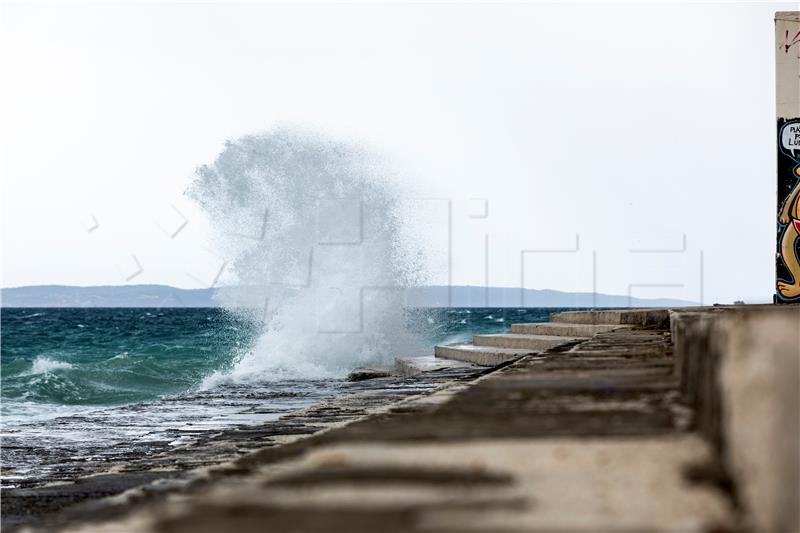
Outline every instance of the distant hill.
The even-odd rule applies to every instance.
[[[583,307],[603,307],[607,308],[628,307],[682,307],[700,305],[696,302],[674,299],[657,299],[629,298],[628,296],[586,293],[576,293],[551,290],[466,286],[430,286],[407,289],[407,305],[411,307]]]
[[[213,300],[214,289],[181,289],[163,285],[92,286],[85,287],[54,285],[42,285],[2,289],[2,307],[216,307],[220,305]]]
[[[411,307],[511,307],[678,307],[698,305],[694,302],[672,299],[645,299],[616,295],[564,292],[552,290],[463,286],[429,286],[406,289],[406,306]],[[213,299],[215,289],[181,289],[163,285],[138,285],[81,287],[57,285],[43,285],[2,289],[2,307],[219,307],[220,303]]]

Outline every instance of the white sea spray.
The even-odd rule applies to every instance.
[[[73,368],[72,364],[65,362],[52,359],[46,356],[38,356],[33,362],[30,374],[44,374],[60,370],[65,370]]]
[[[282,128],[229,141],[214,163],[200,167],[188,192],[203,208],[214,225],[216,249],[227,261],[228,288],[218,291],[216,296],[230,310],[246,309],[263,324],[263,332],[230,369],[218,371],[204,381],[206,386],[232,381],[253,381],[296,377],[307,379],[336,377],[359,365],[389,364],[392,357],[420,350],[419,340],[404,327],[404,287],[421,282],[424,262],[419,229],[411,223],[413,204],[386,163],[362,147],[291,128]]]

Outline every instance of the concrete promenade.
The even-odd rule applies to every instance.
[[[800,380],[800,306],[744,306],[666,310],[634,310],[558,313],[546,324],[515,325],[510,335],[476,336],[472,345],[436,348],[436,355],[471,362],[439,367],[436,360],[398,362],[405,375],[446,371],[470,379],[450,380],[427,394],[413,395],[279,446],[259,449],[225,465],[204,468],[182,482],[142,488],[59,515],[37,529],[94,532],[216,533],[221,531],[332,532],[452,531],[599,531],[798,532],[800,426],[798,415]],[[478,375],[473,365],[497,365]]]

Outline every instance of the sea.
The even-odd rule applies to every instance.
[[[350,363],[340,357],[333,366],[320,365],[321,355],[312,368],[298,360],[298,371],[292,372],[292,353],[261,361],[258,372],[248,373],[265,341],[263,321],[223,308],[3,308],[0,314],[1,419],[2,487],[30,487],[52,479],[52,472],[63,468],[63,461],[113,461],[116,456],[145,455],[191,441],[201,431],[214,431],[276,419],[284,414],[344,394],[351,385],[346,379],[348,369],[371,361],[363,353],[355,354]],[[475,334],[508,332],[512,323],[547,321],[549,313],[566,309],[542,308],[433,308],[405,310],[403,328],[417,338],[410,353],[393,354],[399,356],[430,355],[435,344],[466,342]]]

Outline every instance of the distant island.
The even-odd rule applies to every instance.
[[[681,307],[699,305],[698,303],[684,300],[631,298],[621,295],[596,294],[583,292],[575,293],[551,290],[466,286],[427,286],[407,288],[405,292],[406,307],[575,307],[579,308],[594,307],[616,308],[623,307]],[[221,303],[213,298],[217,289],[182,289],[164,285],[85,286],[42,285],[1,289],[0,304],[4,307],[220,307]]]

